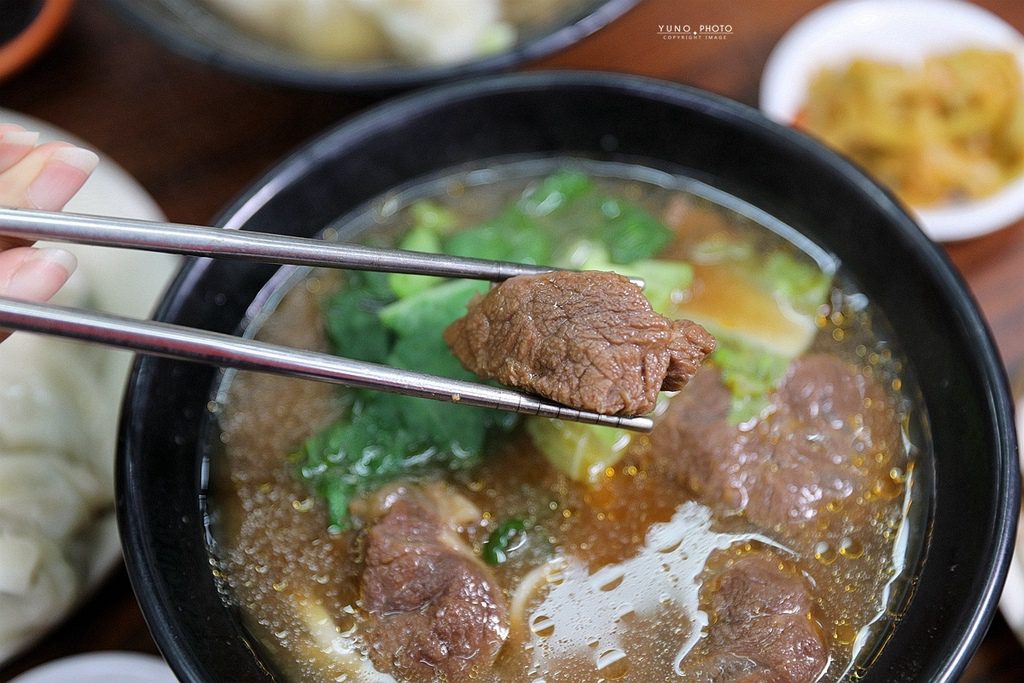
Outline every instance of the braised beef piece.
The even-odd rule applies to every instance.
[[[377,669],[407,681],[443,681],[450,683],[472,680],[473,674],[491,667],[509,632],[509,618],[504,596],[486,567],[474,557],[470,548],[438,515],[434,503],[421,491],[412,486],[395,488],[378,497],[377,510],[372,512],[366,542],[366,564],[361,583],[363,605],[368,614],[367,639],[372,660]]]
[[[703,589],[712,620],[707,633],[686,662],[686,667],[695,667],[706,672],[701,680],[709,680],[715,683],[810,683],[817,680],[828,661],[828,653],[822,632],[812,614],[813,602],[807,580],[796,572],[781,568],[778,560],[765,555],[751,554],[740,558],[717,575],[706,579]]]
[[[850,500],[887,474],[892,463],[874,456],[894,451],[902,436],[882,387],[833,355],[811,355],[795,360],[778,392],[771,398],[773,409],[748,430],[727,423],[730,398],[717,371],[704,368],[674,400],[652,434],[656,465],[694,492],[701,501],[722,512],[742,513],[762,527],[814,519],[829,502]]]
[[[463,366],[481,376],[542,395],[566,405],[607,414],[636,415],[653,410],[659,390],[681,390],[714,347],[714,340],[701,326],[686,320],[672,321],[654,312],[640,289],[624,277],[610,272],[560,272],[511,278],[470,303],[467,315],[450,325],[443,337]]]

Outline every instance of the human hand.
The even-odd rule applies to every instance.
[[[62,142],[37,143],[38,133],[27,131],[19,125],[0,123],[0,206],[57,211],[61,209],[82,186],[98,163],[98,156],[91,151]],[[75,257],[66,250],[52,247],[36,248],[23,240],[0,237],[0,296],[36,301],[46,301],[60,288],[77,266]],[[0,331],[0,341],[8,335]]]

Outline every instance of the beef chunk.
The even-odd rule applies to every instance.
[[[752,554],[741,557],[704,582],[703,597],[711,618],[707,633],[684,665],[707,671],[703,679],[717,683],[808,683],[815,682],[828,661],[828,653],[822,632],[812,614],[813,603],[807,580],[784,562],[766,555]]]
[[[482,377],[537,393],[566,405],[607,414],[636,415],[653,410],[659,390],[681,390],[714,347],[714,340],[701,326],[686,320],[672,321],[654,312],[640,289],[625,278],[612,272],[560,272],[510,278],[470,304],[467,315],[453,323],[444,333],[445,340],[465,367]]]
[[[849,500],[868,489],[874,481],[885,477],[892,464],[880,455],[896,451],[902,436],[883,388],[839,359],[826,355],[810,355],[794,362],[778,392],[771,399],[773,409],[750,429],[728,425],[729,395],[716,370],[701,370],[684,392],[675,398],[652,435],[657,464],[694,492],[706,504],[722,512],[743,513],[752,521],[765,527],[814,519],[829,502]]]
[[[438,515],[431,498],[412,486],[398,487],[380,497],[367,536],[365,569],[362,578],[362,600],[368,615],[367,639],[371,658],[378,669],[403,680],[459,682],[471,680],[475,673],[491,667],[509,632],[509,619],[504,597],[487,568],[473,556],[469,548]]]

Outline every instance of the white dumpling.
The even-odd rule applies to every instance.
[[[5,417],[0,426],[0,450],[29,450],[34,448],[70,454],[76,451],[82,440],[83,421],[78,414],[81,392],[90,389],[97,374],[80,361],[70,344],[61,344],[56,340],[17,332],[0,346],[0,413]]]
[[[375,20],[349,0],[206,0],[219,12],[245,29],[315,58],[333,61],[366,61],[388,57],[389,47],[388,40]]]
[[[132,317],[148,317],[167,285],[168,279],[181,263],[181,258],[173,255],[82,245],[61,245],[74,251],[79,267],[53,300],[66,305],[78,305]]]
[[[38,571],[42,558],[42,552],[38,538],[0,532],[0,596],[7,595],[21,595],[28,592]]]
[[[60,454],[72,461],[88,463],[98,475],[111,482],[116,420],[120,399],[111,389],[107,373],[108,360],[99,349],[82,344],[52,338],[16,333],[0,345],[0,416],[0,458],[5,453],[34,451]]]
[[[206,0],[212,7],[244,28],[316,58],[339,61],[365,61],[395,56],[412,63],[433,65],[459,62],[509,47],[515,41],[515,29],[503,19],[500,0]]]
[[[94,518],[100,509],[109,503],[109,494],[98,477],[82,465],[69,462],[57,455],[34,452],[30,453],[7,453],[0,455],[0,527],[9,528],[14,523],[21,528],[30,529],[55,541],[61,542]]]
[[[466,61],[480,54],[497,51],[509,47],[515,39],[514,29],[502,20],[499,0],[352,0],[353,3],[374,17],[391,40],[394,52],[408,61],[427,64],[441,64]]]
[[[50,539],[9,529],[0,524],[0,576],[6,576],[11,591],[0,590],[0,662],[17,651],[27,639],[35,635],[40,629],[66,613],[74,603],[79,590],[80,580],[62,553],[60,547]],[[7,562],[10,566],[1,568]]]
[[[36,381],[36,402],[31,414],[45,415],[44,409],[73,423],[74,437],[65,451],[68,457],[90,465],[112,494],[117,428],[125,385],[134,356],[131,352],[101,346],[17,333],[0,348],[0,378],[4,377],[6,365],[18,364],[26,368],[17,374],[23,386],[39,368],[45,368]],[[148,318],[170,276],[180,263],[179,257],[166,254],[136,252],[95,246],[71,245],[79,264],[77,270],[52,300],[59,305],[89,308],[137,318]],[[5,445],[4,426],[0,424],[0,453]],[[56,387],[67,395],[54,397],[48,387]],[[5,405],[0,387],[0,414],[5,414]],[[65,444],[71,428],[61,430]]]

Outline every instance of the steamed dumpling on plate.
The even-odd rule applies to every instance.
[[[210,6],[242,28],[280,45],[320,60],[343,62],[369,62],[396,58],[411,64],[434,65],[460,62],[510,47],[516,39],[515,27],[504,19],[500,0],[206,0]]]
[[[87,344],[17,332],[0,345],[0,477],[0,661],[36,633],[73,607],[92,571],[92,555],[107,547],[102,535],[113,533],[113,461],[121,394],[130,354]],[[54,300],[61,305],[107,308],[106,273],[125,275],[124,266],[83,251],[79,270]]]

